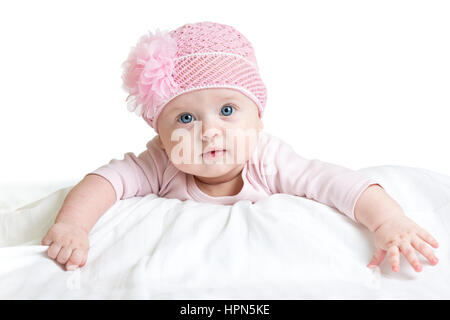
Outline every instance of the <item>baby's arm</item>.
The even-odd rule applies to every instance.
[[[437,241],[427,232],[407,217],[400,206],[386,193],[382,186],[378,185],[378,181],[367,176],[360,172],[337,165],[315,159],[309,160],[298,155],[290,146],[278,139],[272,139],[264,142],[261,161],[268,163],[258,166],[262,168],[273,166],[272,174],[267,174],[264,176],[272,193],[286,193],[309,198],[336,208],[356,222],[360,222],[374,233],[376,250],[369,267],[379,265],[387,253],[394,271],[399,271],[399,253],[403,254],[416,271],[421,271],[421,266],[415,252],[416,249],[429,260],[433,266],[438,261],[428,244],[435,248],[439,247]]]
[[[367,176],[360,172],[352,170],[342,166],[326,162],[316,159],[307,159],[297,154],[293,148],[280,139],[271,136],[267,141],[262,141],[263,148],[260,151],[260,160],[259,168],[262,168],[262,177],[268,185],[269,190],[273,193],[285,193],[308,198],[335,208],[349,217],[354,221],[354,208],[356,201],[362,192],[370,185],[378,183],[378,181]]]
[[[125,154],[122,160],[113,159],[107,164],[86,175],[83,180],[74,187],[68,194],[59,212],[54,224],[42,240],[42,245],[49,245],[48,253],[49,257],[65,265],[67,270],[72,270],[78,266],[82,266],[86,263],[89,246],[88,237],[90,231],[102,214],[108,210],[116,201],[136,196],[142,196],[159,191],[163,173],[169,160],[164,152],[153,138],[147,145],[147,149],[138,156],[131,152]]]
[[[88,174],[84,179],[74,186],[65,199],[53,225],[42,240],[42,244],[50,246],[47,252],[50,258],[55,259],[61,264],[65,264],[66,270],[73,270],[79,266],[80,267],[86,264],[89,247],[89,241],[88,236],[90,231],[102,214],[108,210],[116,202],[116,196],[114,188],[109,181],[101,176],[93,174]]]
[[[394,200],[380,187],[376,185],[371,185],[360,196],[355,206],[355,219],[374,233],[376,250],[371,261],[368,266],[373,267],[381,264],[387,252],[393,271],[395,272],[399,271],[399,261],[401,252],[416,271],[420,272],[422,268],[415,252],[417,250],[428,259],[432,265],[436,265],[438,260],[432,251],[426,244],[427,243],[436,249],[439,243],[427,232],[407,217],[398,203]]]

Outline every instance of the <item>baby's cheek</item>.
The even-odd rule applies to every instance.
[[[256,148],[257,144],[257,137],[253,136],[244,136],[246,135],[235,138],[230,138],[227,142],[227,164],[232,162],[237,164],[241,164],[249,160],[254,152]]]
[[[170,160],[174,165],[178,165],[180,166],[197,164],[199,160],[198,159],[198,153],[202,151],[196,151],[194,147],[189,143],[179,143],[170,146],[167,150],[167,155]]]

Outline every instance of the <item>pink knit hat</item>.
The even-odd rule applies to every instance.
[[[209,88],[228,88],[238,90],[256,103],[261,118],[264,109],[267,97],[266,87],[260,77],[253,47],[249,41],[233,27],[213,22],[201,22],[192,24],[186,24],[173,31],[156,31],[155,34],[149,33],[141,37],[136,46],[132,48],[127,60],[122,64],[124,71],[122,77],[124,82],[123,87],[129,94],[126,100],[128,109],[143,117],[146,122],[157,131],[157,119],[166,104],[175,97],[184,93],[198,89]]]

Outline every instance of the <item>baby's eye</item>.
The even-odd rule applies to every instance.
[[[221,112],[224,116],[228,116],[232,114],[234,110],[234,107],[230,105],[226,105],[222,107]]]
[[[181,121],[183,123],[189,123],[193,120],[193,116],[189,113],[185,113],[183,114],[179,117],[179,121]]]

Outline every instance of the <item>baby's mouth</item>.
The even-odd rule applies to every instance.
[[[223,156],[225,154],[226,150],[224,149],[215,149],[210,151],[202,153],[202,158],[205,159],[216,159]]]

